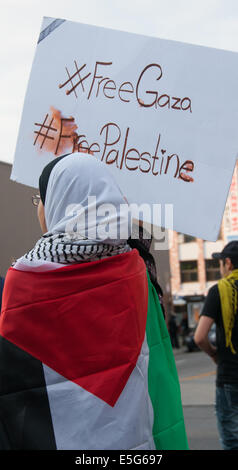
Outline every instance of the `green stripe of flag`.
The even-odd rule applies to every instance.
[[[146,330],[147,340],[150,354],[148,376],[149,394],[151,399],[154,412],[154,416],[153,435],[156,449],[165,450],[187,450],[188,446],[184,422],[180,388],[177,371],[169,335],[162,311],[156,291],[147,273],[148,281],[148,310]]]

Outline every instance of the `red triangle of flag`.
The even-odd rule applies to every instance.
[[[10,268],[6,277],[0,325],[0,334],[66,378],[74,382],[103,400],[110,405],[114,406],[136,364],[145,334],[148,294],[146,271],[144,263],[135,249],[131,252],[98,261],[64,267],[53,271],[41,272],[25,272]]]

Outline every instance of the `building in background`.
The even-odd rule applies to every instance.
[[[234,240],[238,240],[238,161],[237,163],[234,172],[221,227],[217,242],[210,242],[179,233],[170,231],[170,247],[169,254],[171,278],[171,291],[173,298],[173,306],[179,317],[187,317],[189,327],[194,328],[197,323],[205,298],[210,287],[220,279],[219,264],[218,260],[212,259],[212,253],[221,251],[228,242]]]
[[[23,255],[32,248],[41,234],[41,232],[37,217],[37,209],[32,204],[32,196],[36,194],[37,190],[12,181],[10,179],[11,170],[12,166],[8,163],[0,162],[0,275],[5,276],[7,270],[14,260]]]

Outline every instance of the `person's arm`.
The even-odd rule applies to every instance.
[[[208,334],[214,321],[213,318],[206,316],[201,316],[194,336],[194,340],[198,347],[210,356],[214,361],[216,364],[217,358],[216,360],[217,348],[213,346],[210,342],[208,338]]]

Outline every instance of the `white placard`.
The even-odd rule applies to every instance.
[[[238,151],[238,95],[237,91],[238,75],[238,54],[236,53],[128,33],[52,18],[44,18],[25,99],[11,179],[36,188],[42,168],[54,157],[88,147],[97,158],[103,161],[114,175],[130,203],[160,205],[162,214],[166,205],[173,205],[173,219],[164,217],[161,226],[209,240],[217,239]]]

